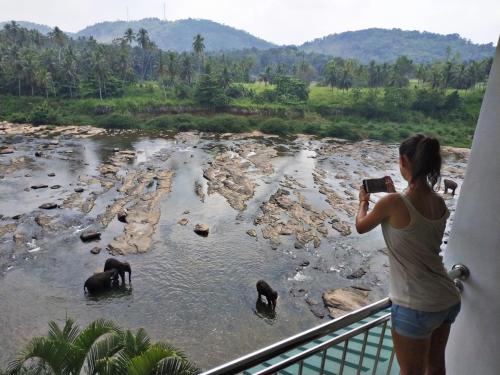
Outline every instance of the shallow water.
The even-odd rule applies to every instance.
[[[254,228],[253,219],[260,211],[259,205],[274,193],[284,175],[291,175],[307,187],[298,189],[313,206],[322,209],[329,207],[314,185],[311,172],[317,165],[328,172],[327,181],[335,190],[344,191],[334,176],[339,170],[358,171],[363,175],[380,173],[379,169],[365,167],[370,158],[394,158],[394,147],[382,146],[361,163],[360,154],[315,158],[320,142],[264,140],[290,149],[273,159],[274,173],[268,176],[254,175],[259,186],[242,214],[229,206],[225,198],[217,194],[208,195],[202,204],[192,188],[196,180],[207,186],[202,177],[203,169],[219,148],[203,149],[208,142],[227,148],[242,141],[229,140],[156,138],[138,134],[95,137],[91,139],[61,139],[48,158],[33,158],[34,148],[51,140],[20,137],[0,139],[15,143],[16,154],[1,157],[0,162],[7,163],[10,158],[24,155],[30,158],[24,167],[4,176],[0,181],[0,225],[12,222],[11,216],[22,214],[18,228],[37,238],[25,246],[14,246],[11,232],[0,238],[0,363],[1,367],[34,335],[46,333],[48,320],[62,321],[66,315],[76,318],[81,326],[96,318],[110,318],[129,329],[144,327],[154,339],[167,341],[184,350],[201,367],[208,368],[323,322],[311,313],[303,297],[294,297],[290,289],[308,289],[308,296],[320,301],[323,290],[359,283],[371,286],[374,299],[387,293],[387,266],[381,234],[377,231],[361,237],[353,234],[344,238],[331,229],[319,248],[294,249],[293,239],[285,239],[277,250],[272,250],[268,241],[260,236],[256,239],[245,234],[248,229]],[[175,172],[171,192],[161,201],[161,218],[154,235],[152,248],[147,254],[126,255],[133,268],[132,284],[97,297],[84,295],[83,284],[86,278],[101,268],[109,255],[104,248],[122,229],[123,224],[114,219],[104,231],[100,243],[83,244],[78,237],[118,194],[114,188],[98,196],[94,208],[86,215],[71,209],[58,210],[46,214],[63,215],[69,224],[69,229],[56,233],[42,235],[32,219],[40,204],[50,201],[60,203],[73,191],[80,175],[97,175],[96,168],[110,156],[114,147],[136,150],[137,155],[130,168],[141,168],[150,165],[167,167]],[[261,278],[267,280],[279,293],[278,308],[273,316],[256,303],[255,282]],[[198,222],[210,224],[210,235],[202,238],[193,233],[191,226]],[[362,279],[353,281],[344,277],[361,265],[369,272]],[[36,183],[59,184],[61,189],[23,190]],[[386,172],[396,177],[397,164],[387,164]],[[104,247],[99,255],[91,255],[88,250],[95,245]],[[185,227],[176,223],[182,217],[188,217],[190,222]],[[302,270],[296,268],[305,259],[312,264]],[[92,189],[98,191],[101,186],[89,186],[83,194],[87,196]],[[48,172],[56,172],[56,177],[47,177]]]

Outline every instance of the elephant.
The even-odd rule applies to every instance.
[[[125,284],[125,272],[127,272],[129,276],[129,284],[131,281],[131,267],[129,263],[127,262],[122,262],[115,258],[108,258],[105,263],[104,267],[104,271],[106,271],[112,269],[116,269],[122,280],[122,283]]]
[[[270,287],[270,286],[267,282],[263,280],[259,280],[256,285],[256,286],[258,293],[258,300],[261,300],[261,296],[264,295],[266,298],[268,305],[274,310],[276,307],[276,302],[278,297],[278,293]]]
[[[444,193],[446,194],[449,188],[452,192],[453,197],[455,195],[455,191],[458,185],[457,184],[455,181],[449,179],[445,179],[443,180],[444,184]]]
[[[89,293],[94,293],[108,289],[118,282],[118,272],[116,269],[112,269],[102,272],[96,273],[87,279],[84,285],[84,292],[85,288]]]

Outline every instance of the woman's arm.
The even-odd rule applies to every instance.
[[[390,216],[391,209],[393,205],[395,195],[393,194],[388,195],[380,199],[375,205],[372,211],[368,213],[370,194],[365,191],[363,186],[361,186],[359,192],[359,199],[360,203],[357,216],[356,217],[356,229],[358,233],[362,234],[371,230],[377,226],[385,219]],[[387,183],[389,192],[395,192],[394,186],[389,177]]]

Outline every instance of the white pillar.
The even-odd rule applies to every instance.
[[[456,322],[452,327],[450,339],[447,350],[447,373],[453,375],[489,375],[500,374],[500,41],[499,41],[487,85],[472,145],[471,153],[457,208],[448,246],[443,257],[448,268],[457,263],[462,263],[470,269],[470,278],[464,282],[464,290],[462,294],[462,310]]]

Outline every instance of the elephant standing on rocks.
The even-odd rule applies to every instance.
[[[114,283],[118,282],[118,272],[115,268],[107,271],[97,273],[93,275],[87,279],[84,285],[84,290],[86,290],[90,293],[94,293],[108,289],[112,287]]]
[[[129,263],[127,262],[122,262],[115,258],[108,258],[105,263],[104,267],[104,271],[107,271],[113,269],[117,270],[117,271],[120,276],[122,280],[122,283],[125,284],[125,272],[127,272],[129,276],[129,285],[131,282],[131,267]]]
[[[456,182],[452,180],[448,179],[444,179],[444,193],[447,194],[448,189],[450,189],[452,193],[452,197],[453,196],[455,195],[455,191],[458,186]]]

